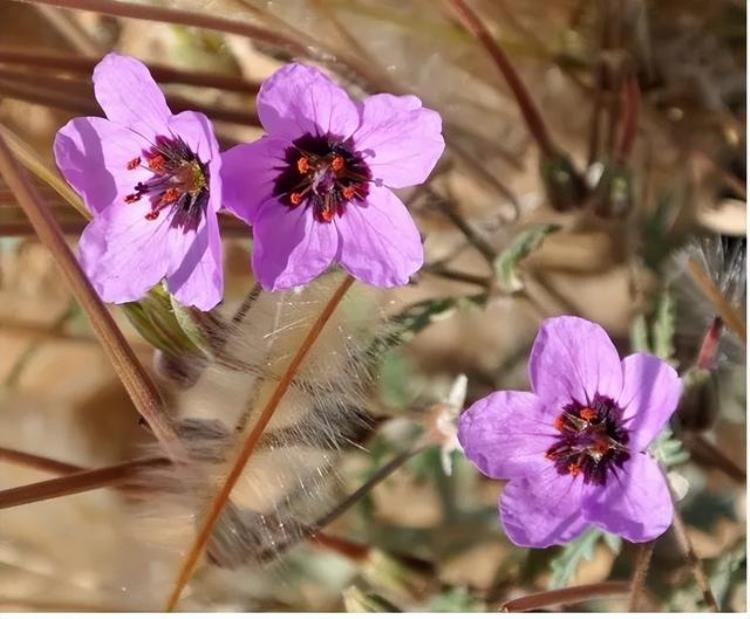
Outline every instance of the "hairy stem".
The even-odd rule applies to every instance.
[[[589,585],[584,585],[565,588],[533,594],[515,599],[502,605],[499,609],[503,612],[524,612],[544,608],[551,606],[575,604],[601,598],[626,596],[630,588],[630,583],[623,581],[614,581]]]
[[[722,319],[727,326],[744,342],[747,338],[745,322],[740,314],[727,300],[709,276],[693,258],[688,259],[688,271],[691,276],[703,294],[713,305],[716,312]]]
[[[639,609],[639,605],[650,566],[655,544],[655,541],[643,543],[638,545],[636,561],[630,586],[630,595],[628,607],[629,612],[637,612]]]
[[[50,210],[11,153],[2,137],[0,137],[0,173],[28,217],[40,240],[55,257],[58,265],[71,287],[74,295],[89,317],[93,328],[103,346],[104,350],[138,411],[147,422],[167,454],[174,458],[181,457],[184,452],[172,427],[164,415],[163,404],[157,388],[143,367],[76,260]]]
[[[198,533],[181,566],[173,588],[165,606],[165,611],[173,611],[179,601],[182,591],[187,584],[211,536],[213,529],[230,497],[232,490],[242,474],[264,431],[293,381],[294,377],[327,323],[337,308],[354,281],[351,276],[347,276],[335,291],[313,325],[280,379],[255,424],[248,435],[243,441],[242,445],[226,478],[209,504],[205,518],[201,524]]]
[[[689,537],[686,526],[675,501],[674,510],[673,523],[673,529],[676,538],[683,552],[697,584],[703,596],[704,601],[708,608],[712,612],[719,612],[719,608],[710,586],[709,580],[705,572],[701,561],[695,552]]]

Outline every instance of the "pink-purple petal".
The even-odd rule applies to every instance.
[[[153,79],[147,67],[135,58],[109,53],[95,67],[93,75],[94,92],[98,102],[109,120],[141,131],[146,137],[151,138],[163,132],[171,114],[163,94]]]
[[[71,120],[59,130],[55,138],[53,149],[57,165],[67,181],[81,196],[92,214],[98,214],[114,202],[123,202],[125,196],[133,192],[136,184],[149,178],[152,174],[144,168],[128,169],[128,163],[142,154],[150,145],[147,140],[127,128],[103,118],[93,117],[80,117]]]
[[[254,142],[237,145],[222,153],[223,202],[225,207],[248,224],[252,224],[259,208],[272,194],[281,167],[285,165],[284,154],[290,143],[285,139],[265,136]]]
[[[642,451],[651,443],[667,424],[678,404],[682,391],[682,383],[675,370],[659,358],[648,354],[636,353],[622,360],[623,382],[623,389],[618,401],[623,410],[623,423],[629,433],[629,447],[635,451]]]
[[[222,248],[217,217],[214,212],[208,211],[196,231],[185,232],[178,228],[171,229],[168,240],[171,247],[170,255],[173,261],[167,280],[167,288],[182,305],[195,307],[203,311],[208,311],[217,305],[223,297],[223,279]]]
[[[339,241],[335,226],[315,221],[310,210],[303,205],[292,210],[275,199],[271,198],[259,208],[253,229],[254,241],[252,258],[253,272],[264,289],[272,291],[291,288],[306,284],[329,267],[337,254]]]
[[[445,145],[442,135],[442,120],[437,112],[424,108],[418,98],[413,96],[396,96],[388,94],[378,94],[366,98],[361,104],[361,124],[352,137],[356,150],[360,152],[370,169],[373,179],[390,187],[399,188],[416,185],[425,181],[443,152]]]
[[[348,204],[343,214],[334,220],[341,237],[341,249],[339,260],[345,270],[362,281],[378,287],[392,287],[407,284],[410,277],[423,265],[424,255],[420,234],[408,210],[398,197],[387,188],[370,185],[369,194],[364,202],[353,202]]]
[[[630,457],[621,468],[609,470],[605,486],[592,485],[588,486],[583,500],[583,514],[587,521],[609,532],[620,536],[632,542],[637,543],[649,541],[663,534],[671,524],[673,515],[673,505],[667,481],[657,462],[647,455],[631,451]]]
[[[86,227],[79,241],[79,253],[81,265],[100,296],[106,303],[121,303],[139,300],[166,275],[170,266],[169,245],[168,237],[171,229],[169,219],[163,216],[154,221],[149,221],[144,218],[150,207],[148,200],[128,205],[112,205],[96,216]]]
[[[581,476],[559,475],[551,465],[544,472],[534,477],[513,479],[505,487],[501,496],[499,505],[501,522],[506,533],[513,543],[519,546],[542,548],[564,543],[576,537],[586,528],[587,523],[581,516],[581,503],[583,495],[583,484]]]
[[[344,90],[334,83],[318,69],[299,64],[289,64],[278,70],[263,82],[257,98],[257,108],[260,121],[269,135],[276,137],[286,137],[291,141],[299,138],[306,134],[317,135],[329,134],[343,140],[349,138],[359,125],[359,114],[356,106]]]
[[[496,479],[533,476],[548,468],[550,463],[545,457],[545,453],[555,442],[557,433],[552,425],[555,415],[547,410],[537,396],[531,393],[514,391],[498,391],[476,402],[460,416],[458,426],[458,439],[466,456],[483,474]]]
[[[583,319],[571,316],[561,316],[544,321],[535,340],[529,359],[530,382],[535,393],[553,410],[565,405],[575,400],[584,405],[590,403],[596,394],[616,399],[622,390],[622,373],[619,355],[608,335],[601,326]]]
[[[211,161],[219,159],[219,148],[211,121],[202,113],[191,111],[184,111],[168,118],[167,127],[172,136],[181,138],[190,148],[202,163],[206,164]]]

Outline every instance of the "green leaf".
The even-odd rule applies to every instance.
[[[498,256],[494,265],[496,278],[504,289],[508,292],[518,292],[523,288],[523,284],[517,272],[519,262],[540,246],[546,237],[560,228],[558,224],[542,224],[524,231],[515,238],[509,247]]]
[[[574,576],[581,561],[591,559],[597,544],[604,535],[603,531],[593,528],[589,528],[577,538],[567,544],[558,557],[551,561],[550,565],[552,572],[552,577],[550,583],[550,589],[556,589],[566,586]],[[607,544],[613,543],[610,539]]]
[[[208,340],[201,329],[199,323],[196,319],[196,310],[192,310],[181,305],[174,297],[170,295],[171,307],[178,324],[182,331],[195,346],[209,358],[213,356],[213,350]]]
[[[689,455],[682,443],[674,434],[668,426],[662,431],[649,448],[650,453],[659,461],[663,463],[667,468],[683,463],[689,460]]]
[[[659,298],[655,317],[652,328],[653,353],[657,356],[667,361],[671,360],[675,354],[674,343],[673,343],[675,332],[675,305],[672,296],[668,290],[664,290]]]

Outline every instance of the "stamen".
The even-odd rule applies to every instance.
[[[159,173],[163,172],[166,161],[163,155],[159,154],[149,158],[147,163],[148,167],[151,171]]]
[[[570,463],[568,466],[568,473],[572,475],[574,477],[581,473],[582,472],[582,468],[580,464],[578,463]]]
[[[140,166],[141,162],[141,157],[136,157],[134,158],[128,162],[127,167],[128,170],[132,170],[135,169]]]
[[[580,417],[586,421],[591,421],[597,418],[597,413],[592,409],[587,407],[582,409],[579,413]]]
[[[164,192],[161,197],[159,201],[159,205],[164,205],[173,203],[178,200],[181,195],[181,191],[174,187],[171,187]]]
[[[356,193],[356,188],[353,186],[347,186],[342,190],[342,194],[345,199],[347,200],[351,200],[355,197]]]
[[[297,160],[297,168],[300,174],[307,174],[310,168],[310,164],[308,158],[303,156]]]
[[[334,172],[339,173],[344,169],[345,163],[344,158],[340,155],[336,155],[331,162],[331,168]]]
[[[140,192],[136,193],[128,194],[125,198],[125,202],[129,204],[134,203],[140,200],[142,194]]]
[[[566,420],[565,415],[561,415],[557,417],[556,417],[553,423],[553,425],[558,431],[562,432],[566,425]]]
[[[299,192],[292,192],[289,197],[290,201],[294,206],[298,206],[302,201],[304,194]]]
[[[151,210],[153,211],[149,211],[145,216],[145,219],[152,221],[158,218],[160,210]]]

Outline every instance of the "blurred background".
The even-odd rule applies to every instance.
[[[299,544],[272,565],[228,570],[206,565],[197,573],[181,606],[187,610],[380,610],[489,611],[534,592],[630,580],[637,552],[629,543],[591,531],[562,549],[530,550],[512,547],[497,523],[496,498],[503,484],[481,477],[456,449],[452,428],[459,409],[496,389],[527,389],[527,354],[542,318],[571,313],[603,324],[623,354],[646,349],[674,363],[687,383],[672,435],[658,444],[692,542],[721,610],[744,612],[746,595],[745,234],[746,7],[739,0],[465,0],[489,39],[480,42],[459,2],[426,0],[196,0],[21,2],[0,1],[0,134],[32,178],[74,246],[86,222],[85,208],[55,169],[51,146],[56,131],[73,116],[100,115],[89,80],[94,63],[112,49],[147,62],[174,110],[200,109],[213,119],[223,148],[261,136],[253,104],[259,82],[292,58],[321,66],[358,98],[373,92],[414,93],[443,116],[447,151],[427,184],[402,193],[425,238],[426,266],[408,287],[387,293],[381,304],[383,320],[399,325],[400,342],[383,353],[368,397],[375,424],[361,446],[341,457],[342,498],[417,444],[419,434],[434,437],[327,528],[328,542]],[[0,446],[82,467],[102,467],[135,458],[151,440],[49,252],[41,245],[7,185],[0,179]],[[0,610],[155,610],[167,592],[155,586],[175,565],[120,490],[101,489],[0,511]],[[657,541],[640,609],[686,611],[704,609],[703,595],[672,531]],[[226,310],[236,308],[252,287],[248,230],[227,216],[221,221],[225,232]],[[52,472],[0,452],[0,486],[5,489],[47,479]],[[570,601],[552,599],[546,608],[611,611],[628,609],[626,593]],[[154,349],[117,308],[111,310],[144,365],[153,368]],[[498,44],[526,88],[514,93],[492,57]]]

